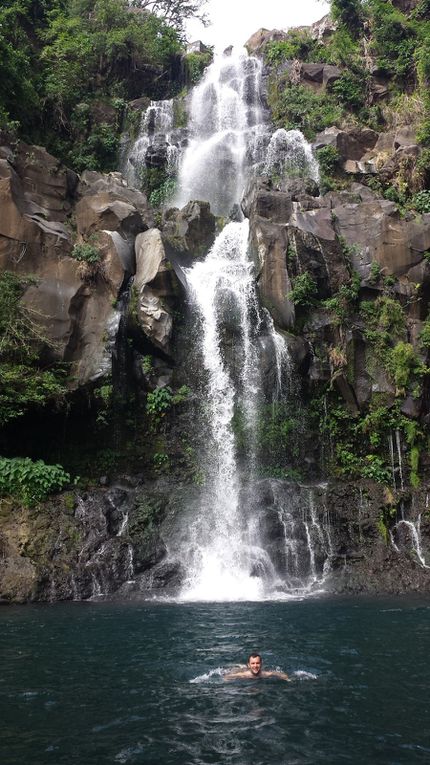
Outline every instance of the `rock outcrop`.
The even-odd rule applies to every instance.
[[[134,285],[137,295],[137,320],[146,336],[158,347],[167,352],[170,350],[170,342],[172,330],[172,312],[178,290],[178,283],[174,272],[170,263],[167,259],[160,231],[155,228],[138,235],[136,239],[136,273],[134,281]]]
[[[115,306],[125,279],[135,272],[134,241],[137,234],[148,229],[153,223],[145,195],[129,187],[118,172],[105,175],[91,171],[85,172],[80,180],[43,149],[19,142],[14,149],[3,147],[0,154],[0,268],[32,279],[21,299],[35,321],[39,324],[52,360],[71,364],[70,385],[74,388],[83,386],[111,372],[111,357],[121,316]],[[93,248],[91,262],[75,257],[75,245],[89,245]]]

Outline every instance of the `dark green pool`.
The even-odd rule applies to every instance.
[[[304,765],[347,763],[389,765],[430,763],[430,599],[318,600],[282,603],[200,604],[120,604],[95,603],[1,608],[0,613],[1,680],[0,685],[1,728],[0,755],[1,765],[104,765],[110,763],[137,763],[171,765]],[[276,680],[224,682],[218,670],[240,661],[255,647],[262,651],[267,667],[279,666],[293,675],[291,684]]]

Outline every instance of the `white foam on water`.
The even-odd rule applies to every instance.
[[[319,676],[313,673],[302,670],[299,670],[292,673],[292,676],[298,678],[302,680],[317,680]]]
[[[189,683],[192,684],[198,684],[205,683],[211,680],[211,678],[218,677],[222,677],[230,671],[229,669],[220,667],[211,670],[190,680]]]

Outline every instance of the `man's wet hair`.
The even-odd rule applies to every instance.
[[[251,652],[253,653],[249,654],[247,661],[248,664],[251,658],[259,658],[262,663],[262,659],[261,654],[260,654],[257,652]]]

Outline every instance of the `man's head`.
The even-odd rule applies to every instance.
[[[251,653],[248,658],[247,664],[248,668],[253,675],[257,676],[260,674],[262,666],[262,659],[260,654],[256,653]]]

